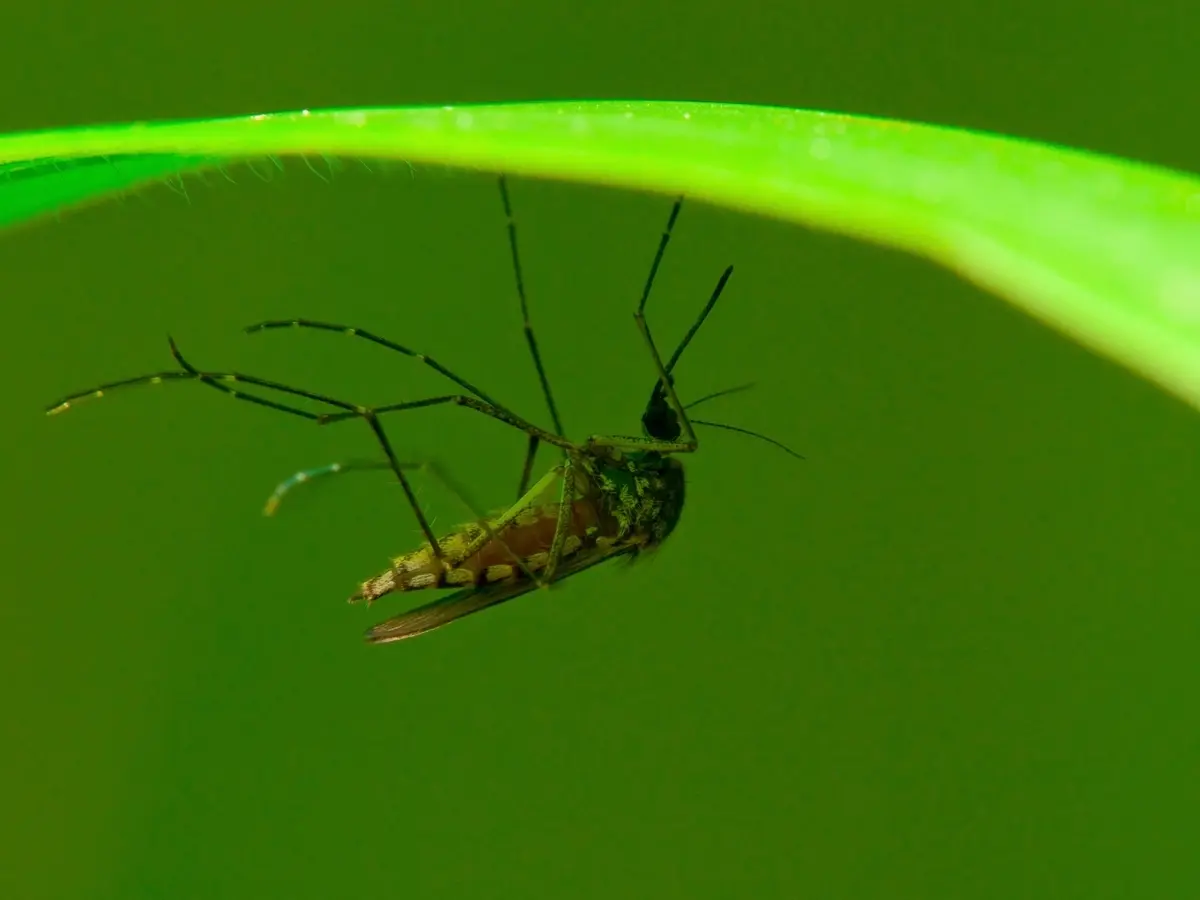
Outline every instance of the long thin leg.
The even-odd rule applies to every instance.
[[[725,269],[705,306],[676,348],[665,367],[667,374],[671,373],[682,354],[704,322],[720,297],[733,271],[733,266],[731,265]],[[644,320],[644,308],[640,308],[639,312]],[[734,391],[743,389],[739,387],[729,390]],[[713,395],[701,399],[710,399]]]
[[[336,407],[349,410],[365,419],[385,453],[391,468],[399,482],[423,532],[437,557],[441,558],[441,551],[430,525],[419,505],[415,494],[386,435],[373,410],[324,396],[291,388],[266,380],[242,376],[200,372],[185,359],[171,338],[170,343],[173,356],[182,368],[196,376],[202,383],[237,398],[283,410],[290,409],[255,396],[245,394],[229,387],[224,381],[241,381],[320,400]],[[319,422],[321,417],[308,413]]]
[[[518,496],[526,491],[540,439],[530,431],[536,428],[510,409],[500,404],[475,385],[448,369],[431,357],[368,331],[352,326],[305,319],[261,321],[245,328],[246,334],[288,328],[302,328],[332,332],[358,337],[420,361],[490,406],[505,413],[509,422],[530,433]],[[515,242],[515,226],[512,221],[506,191],[502,184],[506,212],[510,217],[510,239],[526,335],[556,432],[561,437],[563,431],[529,319],[520,264]]]
[[[420,361],[479,399],[492,406],[506,411],[515,419],[521,419],[517,414],[508,410],[479,388],[445,367],[431,357],[368,331],[351,326],[305,319],[291,319],[265,321],[246,326],[244,330],[248,335],[264,331],[288,328],[319,330],[342,334],[363,339]]]
[[[343,415],[361,417],[367,421],[384,451],[390,467],[396,476],[425,536],[438,557],[442,554],[427,520],[417,503],[415,495],[373,410],[317,393],[292,387],[266,379],[234,372],[223,373],[203,372],[191,365],[182,355],[173,339],[168,335],[170,351],[182,371],[157,373],[112,383],[86,391],[70,395],[47,409],[48,414],[60,413],[79,400],[103,396],[105,392],[120,387],[129,387],[141,384],[157,384],[172,380],[195,380],[237,399],[320,423],[325,419],[323,415],[288,405],[239,390],[229,384],[247,384],[329,405],[344,411]]]
[[[109,383],[86,391],[72,394],[47,408],[48,415],[61,413],[81,399],[102,397],[106,392],[118,388],[176,380],[197,380],[235,398],[318,422],[324,419],[322,415],[271,401],[230,387],[226,382],[251,384],[354,411],[346,414],[365,418],[388,457],[388,461],[357,461],[333,464],[299,472],[279,485],[266,503],[265,514],[273,514],[284,494],[296,485],[311,479],[347,471],[374,469],[390,469],[397,477],[434,555],[442,557],[442,550],[417,502],[415,494],[403,471],[416,469],[429,470],[467,506],[480,524],[486,540],[498,539],[510,555],[536,585],[542,586],[542,579],[527,568],[524,562],[497,534],[497,528],[489,525],[484,514],[471,502],[463,490],[432,464],[400,462],[396,457],[374,411],[323,395],[240,373],[211,373],[198,371],[183,357],[173,339],[168,337],[172,354],[183,370],[158,373]],[[508,518],[499,520],[496,525],[501,528],[519,512],[515,509]],[[466,557],[480,548],[485,541],[478,541],[479,547],[469,548]]]
[[[470,409],[524,431],[532,437],[536,437],[541,441],[563,449],[572,449],[576,446],[573,442],[538,428],[515,416],[503,407],[496,407],[466,395],[445,395],[441,396],[368,408],[359,407],[343,412],[315,416],[322,425],[348,420],[364,415],[367,410],[376,415],[446,404],[453,404]]]
[[[321,394],[238,372],[199,372],[184,361],[173,341],[169,338],[173,355],[187,369],[154,373],[109,383],[68,395],[46,408],[46,415],[60,414],[83,400],[99,398],[116,389],[141,385],[153,385],[173,381],[199,381],[237,399],[324,424],[388,413],[451,403],[468,408],[538,437],[542,441],[564,449],[575,447],[573,443],[529,424],[503,407],[498,407],[461,395],[448,395],[376,407],[365,407]],[[330,405],[343,411],[338,413],[317,413],[284,404],[229,387],[230,383],[251,385]]]
[[[499,185],[506,221],[515,280],[519,299],[525,337],[537,373],[544,397],[556,434],[566,436],[564,431],[540,354],[539,348],[531,323],[518,248],[516,223],[513,215],[505,176],[500,176]]]
[[[659,268],[669,242],[684,199],[681,195],[676,200],[673,205],[659,242],[638,306],[636,315],[643,313]]]
[[[349,460],[351,461],[342,461],[298,471],[278,484],[266,503],[263,511],[265,516],[273,516],[285,496],[297,486],[330,476],[356,471],[379,470],[391,470],[390,462],[384,461]],[[407,470],[420,469],[420,464],[401,462],[401,467]]]
[[[564,464],[562,468],[562,482],[560,488],[560,497],[554,537],[547,555],[547,560],[543,573],[547,585],[552,583],[554,575],[560,561],[569,531],[576,487],[574,470],[570,456],[564,453]]]
[[[238,399],[318,422],[322,418],[320,414],[290,406],[231,388],[221,382],[250,384],[290,395],[327,404],[348,411],[355,411],[357,406],[318,393],[292,387],[268,380],[239,373],[201,373],[183,359],[174,340],[168,335],[169,346],[173,356],[180,365],[182,370],[155,373],[108,383],[94,388],[69,395],[46,409],[48,415],[59,414],[85,399],[98,398],[115,389],[143,385],[154,385],[172,381],[190,380],[205,383]]]
[[[536,435],[530,434],[528,438],[527,445],[517,496],[521,498],[527,489],[532,473],[538,448],[540,443],[539,439]]]
[[[525,470],[531,470],[537,442],[543,440],[560,447],[574,446],[562,437],[562,430],[540,362],[535,350],[535,362],[547,391],[547,398],[557,433],[552,435],[535,426],[509,408],[497,402],[479,388],[452,372],[430,357],[370,332],[349,326],[304,319],[266,321],[245,327],[247,333],[286,328],[305,328],[340,333],[363,339],[419,360],[437,371],[481,401],[484,406],[475,406],[468,402],[461,403],[516,427],[530,435],[530,448],[527,452]],[[376,408],[374,412],[379,413],[459,401],[456,394],[446,397]],[[325,417],[321,422],[331,422],[354,417],[359,413],[348,411],[346,415]],[[460,398],[466,402],[471,398]]]
[[[697,442],[660,440],[656,438],[626,435],[593,435],[584,442],[584,451],[593,451],[597,448],[616,449],[625,452],[656,452],[662,454],[685,453],[696,452]]]
[[[512,212],[506,177],[502,175],[499,179],[499,188],[506,220],[515,282],[519,299],[525,337],[539,380],[547,407],[556,433],[561,437],[565,434],[540,353],[538,344],[531,324],[518,247],[516,222]],[[517,495],[522,497],[528,488],[540,441],[538,437],[530,434]]]
[[[103,384],[85,391],[73,393],[48,406],[45,411],[47,415],[56,415],[66,411],[82,400],[91,399],[99,399],[114,389],[144,385],[155,385],[174,380],[196,380],[192,374],[185,371],[174,370],[136,377]]]

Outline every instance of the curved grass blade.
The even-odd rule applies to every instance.
[[[90,202],[97,202],[110,196],[177,177],[183,172],[199,170],[220,161],[205,157],[190,157],[172,154],[147,154],[72,158],[53,158],[0,164],[0,226],[20,224],[38,216]]]
[[[156,178],[174,153],[179,171],[201,168],[208,161],[287,155],[392,158],[674,194],[843,233],[905,250],[941,263],[1200,407],[1200,180],[1191,175],[1044,144],[935,126],[793,109],[704,103],[599,101],[305,111],[225,119],[91,127],[0,136],[0,224],[11,224]],[[145,153],[155,161],[136,175],[110,179],[59,168],[66,159],[131,159]]]

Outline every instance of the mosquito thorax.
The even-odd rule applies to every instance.
[[[667,538],[677,523],[682,512],[685,494],[685,482],[682,464],[675,458],[652,451],[625,451],[585,457],[582,461],[603,516],[615,522],[616,530],[610,537],[621,541],[632,537],[640,540],[641,550],[651,550]]]

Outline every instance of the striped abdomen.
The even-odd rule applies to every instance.
[[[467,548],[487,533],[477,524],[467,525],[439,540],[443,559],[436,558],[429,544],[395,559],[389,570],[365,582],[350,602],[364,599],[370,602],[388,593],[434,588],[456,588],[507,582],[529,578],[513,556],[519,557],[529,571],[536,572],[545,568],[556,530],[559,505],[549,504],[528,509],[486,541],[479,550],[466,558],[462,557]],[[612,517],[591,499],[581,498],[573,502],[568,534],[563,545],[561,560],[568,560],[582,551],[589,551],[612,543],[617,526]]]

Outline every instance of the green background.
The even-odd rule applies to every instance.
[[[320,177],[298,162],[161,188],[0,237],[4,290],[0,487],[9,511],[2,546],[3,829],[0,895],[16,897],[1183,897],[1197,893],[1200,730],[1195,725],[1200,421],[1179,403],[948,275],[916,260],[777,223],[686,205],[651,307],[652,326],[667,345],[688,325],[725,263],[738,266],[725,298],[677,373],[686,397],[753,379],[759,387],[706,408],[706,416],[765,431],[809,456],[805,464],[739,435],[703,432],[683,523],[657,559],[629,570],[605,568],[409,644],[367,649],[358,633],[401,606],[346,607],[343,596],[417,538],[397,487],[370,473],[310,490],[270,521],[258,509],[276,481],[300,467],[373,452],[361,425],[319,429],[185,384],[127,393],[46,421],[39,407],[87,385],[169,366],[167,331],[199,365],[236,368],[373,403],[443,392],[431,371],[367,345],[323,334],[239,335],[255,319],[301,315],[359,324],[419,347],[537,420],[545,419],[522,341],[495,184],[486,176],[346,162]],[[8,13],[0,44],[0,129],[332,106],[607,96],[761,102],[879,114],[1003,131],[1195,170],[1200,151],[1192,4],[1115,5],[1051,2],[1006,4],[648,5],[351,4],[258,12],[239,7],[37,5]],[[629,317],[669,204],[658,198],[518,181],[512,185],[533,312],[569,432],[633,430],[653,377]],[[523,438],[459,410],[437,409],[394,420],[392,438],[407,458],[436,457],[491,506],[515,491]],[[463,514],[432,485],[421,496],[443,527]]]

